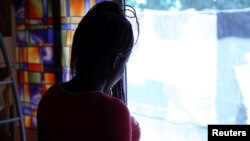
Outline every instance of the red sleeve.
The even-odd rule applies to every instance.
[[[140,128],[139,124],[133,116],[131,116],[131,120],[132,134],[132,141],[139,141],[141,136]]]
[[[109,108],[110,118],[106,120],[105,131],[103,134],[104,140],[115,141],[132,141],[131,118],[127,106],[121,102],[122,101],[117,100],[109,106]]]

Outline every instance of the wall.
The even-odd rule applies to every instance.
[[[15,68],[15,51],[16,47],[15,40],[15,18],[14,9],[11,5],[11,1],[10,0],[6,0],[4,1],[0,1],[0,13],[3,13],[1,14],[0,15],[0,31],[3,36],[3,40],[6,47],[6,49],[8,53],[9,58],[14,68]],[[5,66],[3,58],[3,55],[1,51],[0,56],[0,67],[4,67]]]

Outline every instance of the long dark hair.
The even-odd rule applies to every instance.
[[[80,22],[75,32],[72,45],[71,64],[71,72],[73,76],[81,69],[87,70],[86,65],[90,65],[94,63],[100,62],[103,59],[109,59],[119,53],[124,54],[131,52],[132,48],[134,45],[134,37],[131,23],[129,22],[124,13],[124,8],[119,4],[115,2],[109,1],[105,1],[97,4],[90,9]],[[134,18],[135,16],[137,21],[136,15],[134,10]]]

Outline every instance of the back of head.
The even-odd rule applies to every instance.
[[[126,18],[123,12],[122,6],[115,2],[109,1],[105,1],[99,3],[92,7],[89,11],[84,17],[79,24],[76,30],[74,35],[72,47],[71,64],[75,64],[73,63],[76,62],[76,71],[89,69],[87,67],[93,68],[104,63],[104,61],[110,61],[115,58],[116,54],[124,54],[129,53],[132,49],[134,42],[132,27],[130,23]],[[74,66],[71,66],[71,69],[74,69]]]

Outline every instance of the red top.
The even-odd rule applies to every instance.
[[[52,85],[46,93],[42,98],[39,104],[37,113],[38,135],[38,141],[139,141],[140,135],[140,131],[139,124],[131,117],[127,107],[123,102],[116,98],[111,97],[106,94],[99,92],[77,93],[72,93],[67,91],[60,86],[62,85]]]

